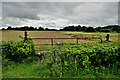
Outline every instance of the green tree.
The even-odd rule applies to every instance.
[[[86,32],[95,32],[95,29],[93,27],[89,27],[84,30]]]

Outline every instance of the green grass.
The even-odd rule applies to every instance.
[[[50,72],[48,67],[45,62],[39,61],[36,61],[29,63],[15,64],[8,66],[4,68],[3,69],[3,78],[50,78]]]
[[[45,61],[44,62],[40,61],[35,61],[31,63],[26,63],[14,65],[11,65],[3,69],[2,70],[3,74],[3,78],[52,78],[51,75],[51,73],[49,69],[49,65],[48,67]],[[77,76],[72,77],[71,75],[72,78],[120,78],[120,75],[106,74],[101,73],[95,74],[94,73],[88,74],[78,73],[81,75]],[[66,78],[70,78],[71,77],[69,76],[70,77],[67,76],[63,76]]]
[[[59,69],[61,65],[54,63],[53,62],[51,59],[53,59],[54,56],[53,55],[50,50],[49,52],[47,51],[42,51],[40,52],[45,55],[43,56],[42,60],[36,60],[32,62],[16,63],[13,64],[6,67],[4,65],[2,70],[3,74],[3,78],[53,78],[53,77],[60,78],[60,74],[59,77],[57,76],[52,76],[55,75],[54,72],[58,72],[59,75],[60,70],[61,69]],[[74,78],[120,78],[120,69],[118,70],[118,74],[110,74],[109,70],[104,70],[104,72],[97,72],[97,69],[95,73],[93,68],[90,69],[90,71],[86,71],[86,68],[85,70],[83,69],[82,68],[77,71],[78,73],[78,75],[73,74],[76,72],[74,68],[73,67],[73,71],[70,70],[70,73],[68,69],[68,72],[61,76],[63,78],[71,78],[69,77]],[[66,49],[68,48],[64,48],[65,46],[62,47],[62,44],[59,49],[59,46],[57,50],[54,50],[54,52],[56,52],[56,56],[57,58],[60,54],[58,53],[60,52],[62,53],[64,50],[64,52],[66,51],[70,51]],[[95,47],[95,45],[97,46],[98,44],[108,46],[108,49],[110,45],[114,46],[118,46],[114,43],[110,42],[109,43],[105,43],[101,44],[102,43],[94,44],[89,44],[88,42],[88,48],[90,48],[90,45]],[[69,49],[71,50],[82,48],[82,46],[83,44],[83,48],[84,46],[85,48],[87,43],[82,43],[82,45],[76,46],[78,45],[73,45],[73,46],[71,45],[70,47],[68,46]],[[71,53],[77,51],[75,50],[68,54],[73,54]],[[88,52],[91,50],[89,49],[89,51]],[[52,64],[51,66],[49,65]],[[59,55],[57,55],[57,54],[59,54]],[[59,50],[60,48],[60,51]]]
[[[2,73],[3,71],[3,78],[53,78],[49,75],[51,75],[51,73],[48,67],[50,66],[47,66],[46,62],[42,63],[44,62],[39,61],[35,61],[31,63],[27,63],[15,65],[11,65],[9,66],[5,69],[3,69]],[[97,78],[95,77],[100,78],[120,78],[120,75],[106,74],[101,73],[95,74],[94,73],[88,74],[78,73],[81,75],[77,76],[72,77],[71,75],[72,78]],[[68,76],[64,76],[65,78]],[[70,78],[70,75],[69,77],[67,78]]]

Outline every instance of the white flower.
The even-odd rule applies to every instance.
[[[40,55],[40,52],[36,53],[39,55]]]

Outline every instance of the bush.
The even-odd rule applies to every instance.
[[[9,59],[6,59],[6,55],[2,55],[2,65],[5,66],[12,65],[13,63],[14,62]]]
[[[7,60],[8,58],[10,61],[19,62],[28,57],[29,56],[35,55],[34,44],[33,46],[33,41],[28,39],[29,40],[23,41],[15,41],[17,42],[11,41],[7,41],[2,43],[2,56],[5,58],[2,58]]]
[[[101,29],[101,32],[110,32],[110,29]]]
[[[85,29],[84,32],[96,32],[96,31],[93,27],[89,27]]]
[[[66,76],[70,75],[71,76],[75,76],[76,74],[76,77],[78,73],[82,74],[83,72],[80,71],[84,71],[84,73],[87,73],[93,72],[93,73],[97,72],[101,73],[107,70],[108,69],[110,73],[117,73],[118,68],[119,70],[120,62],[120,58],[119,60],[120,54],[120,48],[116,45],[119,43],[113,42],[109,42],[107,43],[81,43],[80,45],[76,44],[78,45],[59,45],[53,48],[52,47],[53,56],[51,53],[51,59],[49,65],[51,67],[50,70],[52,71],[52,75],[55,77]]]

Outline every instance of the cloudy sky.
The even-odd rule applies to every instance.
[[[2,5],[2,16],[3,22],[2,27],[14,26],[15,27],[28,26],[32,26],[39,27],[39,26],[58,29],[62,28],[68,25],[83,25],[95,27],[107,25],[114,24],[118,24],[118,3],[116,2],[3,2]]]

